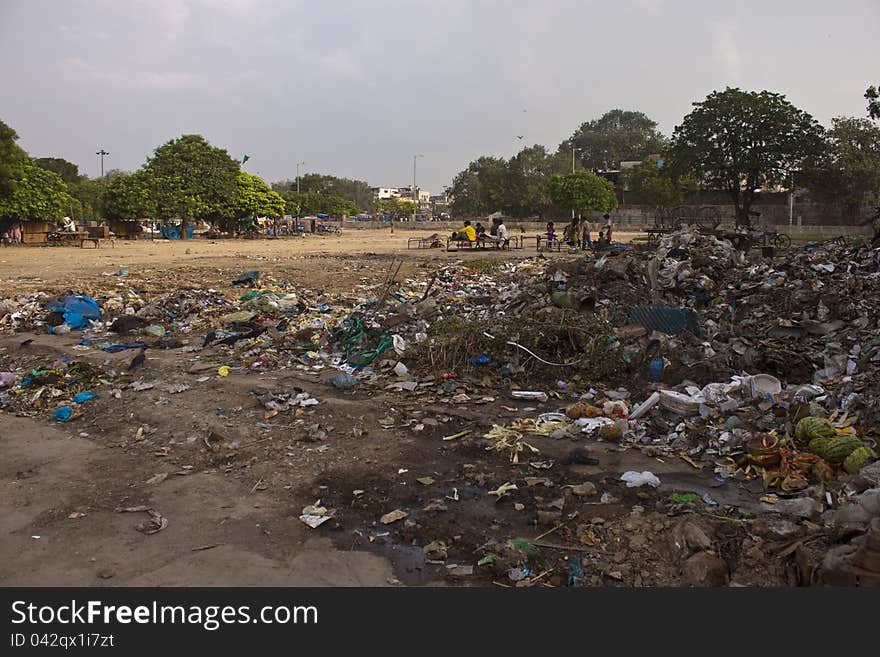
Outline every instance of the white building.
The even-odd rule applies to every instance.
[[[377,200],[381,200],[393,198],[401,198],[401,193],[399,188],[393,188],[375,187],[377,188],[372,188],[374,193]]]

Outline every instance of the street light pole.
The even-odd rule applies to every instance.
[[[104,176],[104,157],[110,154],[102,148],[95,154],[100,156],[101,166],[101,178],[105,177]]]
[[[572,150],[572,174],[576,173],[575,172],[575,154],[578,149],[577,149],[573,147]],[[572,214],[571,216],[572,222],[575,218],[575,211],[573,207],[572,210]]]
[[[297,170],[296,178],[297,190],[297,194],[300,194],[300,166],[306,164],[306,162],[302,161],[303,162],[299,162],[296,164]]]
[[[424,157],[421,153],[413,156],[413,198],[414,206],[412,219],[414,223],[416,219],[416,215],[418,208],[419,204],[417,192],[416,181],[416,168],[417,158]]]
[[[793,222],[794,191],[794,172],[793,169],[790,173],[790,177],[789,204],[789,226],[792,226]]]

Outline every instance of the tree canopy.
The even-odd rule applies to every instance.
[[[285,214],[285,202],[281,195],[271,189],[261,177],[244,172],[240,172],[237,178],[233,211],[236,218],[241,218],[246,216],[275,218]]]
[[[757,190],[781,184],[788,180],[792,170],[800,168],[806,160],[821,153],[823,130],[812,116],[792,105],[783,95],[766,91],[748,92],[733,87],[710,94],[704,101],[694,103],[694,109],[675,130],[670,154],[676,171],[693,170],[701,184],[712,189],[726,190],[736,205],[737,225],[749,225],[749,211],[756,198]]]
[[[300,193],[317,193],[340,198],[351,203],[361,210],[370,210],[375,207],[374,193],[367,182],[317,173],[309,173],[301,176],[299,182]],[[279,193],[296,192],[297,188],[297,181],[289,179],[273,183],[272,188]]]
[[[68,194],[67,186],[59,176],[28,161],[20,169],[20,176],[16,180],[11,194],[0,197],[0,218],[26,221],[33,220],[55,221],[74,213],[74,207],[77,202]]]
[[[411,216],[416,204],[411,200],[398,198],[380,199],[377,204],[377,210],[383,214],[395,219],[401,219]]]
[[[154,216],[156,211],[152,185],[147,172],[143,168],[133,173],[120,173],[111,177],[102,193],[102,208],[104,216],[110,219],[121,220],[135,220]]]
[[[15,130],[0,120],[0,201],[10,196],[13,192],[17,182],[23,175],[25,166],[29,159],[26,152],[16,144],[18,136]]]
[[[294,191],[283,195],[284,202],[288,213],[303,216],[319,214],[326,214],[335,216],[352,215],[357,214],[359,208],[353,203],[338,196],[313,192],[303,192],[298,194]]]
[[[34,159],[34,163],[42,168],[55,173],[68,185],[76,184],[80,182],[80,177],[77,165],[62,158],[50,157]]]
[[[587,169],[596,170],[611,170],[618,169],[621,161],[640,161],[652,154],[662,153],[668,141],[657,129],[657,123],[641,112],[614,109],[607,112],[598,119],[583,123],[568,139],[560,145],[559,150],[571,153],[572,148],[576,149],[579,162]]]
[[[681,204],[684,200],[685,192],[697,190],[697,181],[690,175],[679,176],[668,166],[662,166],[662,162],[648,159],[635,166],[621,172],[621,181],[627,192],[633,192],[638,194],[642,202],[661,208],[668,208]]]
[[[846,219],[852,219],[863,203],[877,198],[880,193],[880,127],[865,118],[838,117],[832,120],[832,127],[826,134],[826,145],[822,155],[813,166],[808,167],[803,173],[804,182],[818,200],[841,203]]]
[[[572,173],[551,175],[549,186],[549,192],[554,204],[561,208],[571,209],[577,212],[602,211],[609,211],[615,209],[618,205],[612,182],[585,170]]]
[[[155,203],[157,216],[163,220],[181,218],[183,225],[182,236],[186,235],[186,226],[190,218],[204,219],[226,215],[234,203],[240,164],[231,158],[226,150],[212,146],[200,135],[184,135],[155,149],[154,155],[148,159],[145,169]]]

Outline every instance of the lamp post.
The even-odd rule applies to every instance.
[[[790,174],[789,204],[789,226],[792,226],[793,222],[794,193],[794,171],[791,169]]]
[[[104,176],[104,157],[110,154],[102,148],[95,154],[100,156],[101,168],[101,178],[105,177]]]
[[[412,218],[413,222],[415,222],[418,208],[419,204],[417,192],[416,181],[416,168],[417,158],[425,156],[422,154],[413,155],[413,198],[414,206]]]
[[[297,194],[300,194],[300,166],[306,164],[306,162],[302,161],[303,162],[298,162],[296,165],[297,169],[296,178],[297,190]]]

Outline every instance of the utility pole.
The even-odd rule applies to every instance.
[[[793,169],[790,173],[790,177],[789,204],[789,226],[792,226],[793,222],[794,191],[794,172]]]
[[[418,209],[419,203],[417,190],[416,183],[416,168],[417,158],[424,157],[421,153],[413,156],[413,196],[414,206],[412,218],[414,223],[416,219],[416,214]]]
[[[95,154],[100,156],[101,164],[101,178],[104,179],[104,157],[110,154],[102,148]]]
[[[296,178],[297,190],[297,194],[300,194],[300,166],[306,164],[306,162],[302,161],[303,162],[298,162],[296,165],[297,169]]]
[[[572,174],[576,173],[575,172],[575,154],[578,149],[577,149],[573,147],[572,150]],[[575,211],[573,207],[572,210],[572,214],[571,216],[572,222],[575,218]]]

